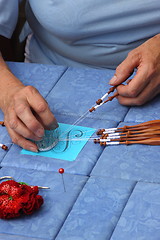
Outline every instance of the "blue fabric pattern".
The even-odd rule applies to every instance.
[[[159,240],[160,236],[160,200],[160,188],[159,184],[144,183],[138,182],[124,210],[116,227],[110,240],[126,239],[127,240]]]
[[[19,236],[15,234],[16,235],[4,234],[0,234],[0,239],[3,240],[44,240],[44,238],[33,238],[27,237],[20,235],[22,236]]]
[[[126,122],[145,122],[147,121],[160,119],[160,95],[158,95],[158,96],[148,103],[140,107],[131,107],[126,116],[124,120]]]
[[[73,208],[65,222],[61,230],[56,239],[57,240],[65,239],[66,240],[72,239],[74,240],[78,239],[79,240],[108,240],[112,234],[113,231],[127,202],[134,187],[135,183],[134,181],[128,181],[118,180],[107,178],[91,177],[86,184],[81,193]]]
[[[12,142],[8,134],[6,127],[0,125],[0,143],[6,145],[8,148],[9,150],[12,145]],[[9,151],[2,150],[0,147],[0,164],[2,160],[7,153]],[[4,116],[2,111],[0,109],[0,121],[3,121],[4,120]]]
[[[67,68],[62,66],[56,66],[58,67],[47,65],[38,64],[34,64],[26,63],[27,64],[21,63],[8,62],[7,64],[11,70],[15,75],[18,78],[26,85],[31,85],[35,87],[40,92],[43,97],[46,97],[47,95],[51,90],[57,82],[61,76],[65,72]]]

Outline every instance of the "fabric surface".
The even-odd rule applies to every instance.
[[[159,95],[156,97],[151,101],[147,103],[139,108],[140,107],[134,107],[130,108],[130,109],[126,115],[124,121],[128,122],[132,122],[134,120],[136,122],[143,122],[147,121],[160,119],[160,95]]]
[[[54,66],[38,64],[29,64],[19,63],[7,62],[8,67],[9,67],[14,75],[18,78],[26,85],[31,85],[37,89],[43,97],[46,97],[47,95],[56,84],[66,70],[68,68],[61,66]]]
[[[160,176],[160,155],[159,146],[135,145],[111,146],[103,147],[91,141],[87,142],[74,161],[65,161],[61,159],[20,154],[22,148],[12,143],[5,127],[0,127],[0,142],[7,145],[9,148],[8,152],[0,149],[0,177],[8,175],[14,177],[18,181],[22,181],[34,185],[47,186],[51,188],[47,190],[40,190],[40,195],[44,196],[44,204],[41,209],[31,216],[27,216],[9,221],[4,220],[0,220],[0,240],[70,240],[136,240],[159,240],[160,232]],[[155,119],[159,118],[159,102],[157,98],[142,107],[121,107],[116,99],[112,102],[105,105],[92,114],[80,119],[80,116],[101,96],[109,89],[108,80],[113,74],[112,70],[101,70],[68,68],[40,64],[8,63],[11,70],[21,79],[23,83],[35,86],[46,99],[58,122],[73,125],[76,121],[77,125],[97,129],[114,127],[128,125],[133,125],[141,121]],[[63,176],[58,172],[60,168],[64,168],[64,172]],[[3,120],[3,114],[0,110],[0,120]],[[94,132],[93,137],[98,137]],[[64,179],[65,189],[63,184]]]
[[[135,185],[135,181],[128,181],[118,180],[107,178],[91,177],[87,182],[80,195],[73,208],[60,231],[56,239],[59,240],[63,239],[70,240],[68,239],[89,240],[108,240],[111,236],[123,210],[133,189]]]
[[[142,239],[149,240],[159,240],[160,232],[160,224],[159,226],[160,218],[159,212],[160,206],[160,189],[159,184],[157,184],[147,183],[147,184],[139,182],[136,186],[123,212],[115,230],[114,231],[111,240],[115,240],[119,239],[119,236],[123,236],[123,239],[138,240]]]

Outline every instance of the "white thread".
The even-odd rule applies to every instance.
[[[121,143],[119,142],[107,142],[107,145],[119,145]]]
[[[118,139],[122,136],[108,136],[107,139]]]
[[[120,136],[120,133],[112,133],[108,134],[108,137],[115,136]]]
[[[102,100],[108,96],[110,94],[107,93],[105,94],[101,97],[101,101]]]

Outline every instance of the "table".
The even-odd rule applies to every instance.
[[[49,240],[53,239],[60,240],[150,240],[160,240],[160,150],[159,146],[152,146],[138,145],[101,147],[89,140],[78,156],[75,161],[67,161],[45,157],[24,155],[20,154],[21,148],[12,144],[5,127],[0,127],[0,142],[7,143],[10,149],[6,152],[2,150],[0,152],[0,176],[11,175],[18,181],[26,182],[32,185],[37,185],[50,186],[50,190],[39,190],[44,199],[44,204],[39,211],[35,212],[32,216],[25,216],[21,218],[7,221],[5,220],[0,220],[0,239],[5,240]],[[60,66],[51,66],[47,65],[9,62],[8,65],[12,71],[24,84],[35,86],[48,102],[58,121],[63,123],[72,124],[85,112],[94,104],[96,100],[106,92],[109,88],[108,82],[115,72],[112,70],[106,70],[71,68]],[[108,103],[91,114],[81,121],[79,125],[88,127],[99,128],[106,128],[134,124],[155,119],[160,119],[160,96],[157,96],[155,99],[141,107],[128,107],[120,105],[116,99]],[[61,177],[57,170],[61,167],[65,169],[64,178],[66,188],[66,192],[64,191]],[[0,120],[3,120],[3,113],[0,111]]]

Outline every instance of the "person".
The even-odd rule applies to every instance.
[[[53,0],[39,0],[38,5],[36,0],[28,0],[26,6],[26,14],[27,22],[21,35],[28,36],[25,53],[25,61],[39,63],[63,65],[77,67],[106,68],[116,69],[115,74],[110,81],[111,85],[117,86],[117,90],[119,94],[118,99],[121,104],[128,105],[139,105],[143,104],[159,94],[160,88],[160,1],[156,0],[137,0],[133,1],[125,0],[107,0],[77,0],[63,0],[59,1]],[[6,126],[13,142],[28,150],[37,151],[36,144],[26,139],[40,140],[44,133],[44,128],[53,129],[57,128],[57,123],[46,102],[35,88],[31,86],[25,86],[10,72],[1,55],[0,60],[0,106],[4,114]],[[0,23],[0,32],[1,38],[10,39],[17,21],[18,8],[19,0],[0,0],[0,8],[1,12]],[[136,74],[127,86],[122,83],[130,77],[134,70],[137,69]],[[3,43],[0,48],[3,49]]]

